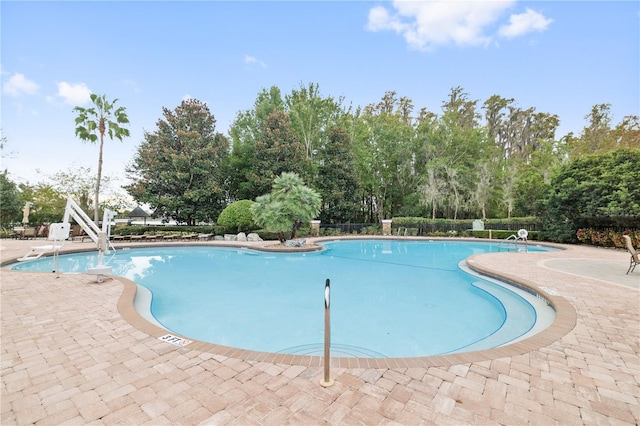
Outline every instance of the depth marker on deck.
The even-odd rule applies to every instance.
[[[163,336],[158,338],[158,339],[172,344],[176,346],[183,347],[187,345],[193,341],[189,340],[169,334],[167,334]]]
[[[543,287],[539,287],[548,294],[553,296],[557,296],[560,294],[554,290],[547,287],[541,286]]]

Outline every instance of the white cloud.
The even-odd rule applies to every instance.
[[[390,16],[390,15],[386,8],[381,6],[376,6],[369,11],[368,28],[371,31],[393,30],[400,33],[408,29],[409,25],[401,23],[398,18]]]
[[[458,1],[423,0],[419,1],[394,0],[390,9],[384,6],[376,6],[370,9],[368,18],[367,29],[374,32],[388,30],[393,31],[402,36],[410,47],[419,50],[430,50],[442,45],[473,46],[486,46],[495,38],[494,27],[509,8],[515,4],[517,0],[506,0],[490,1],[480,0]],[[525,13],[511,16],[509,24],[502,27],[499,34],[504,36],[513,37],[535,30],[542,31],[548,26],[551,20],[528,8]]]
[[[32,81],[27,79],[23,74],[19,73],[14,73],[10,78],[3,83],[2,92],[8,95],[17,97],[23,94],[32,95],[38,92],[39,87],[36,83]]]
[[[82,105],[88,103],[90,100],[91,91],[90,90],[85,83],[78,83],[72,84],[65,82],[61,82],[57,84],[58,88],[57,96],[63,98],[63,102],[66,104],[77,105]]]
[[[533,31],[544,31],[554,21],[547,18],[541,14],[531,9],[527,8],[525,13],[510,15],[509,24],[502,26],[499,30],[499,35],[510,38],[520,36]]]
[[[259,64],[261,67],[266,68],[267,66],[263,61],[255,57],[248,55],[244,55],[244,62],[248,64]]]

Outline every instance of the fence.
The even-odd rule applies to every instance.
[[[323,235],[357,234],[363,234],[367,235],[376,234],[381,234],[381,225],[378,223],[352,223],[330,224],[324,224],[320,224],[320,234]]]
[[[423,236],[443,234],[464,235],[473,229],[473,221],[457,220],[442,220],[414,222],[403,220],[391,223],[391,232],[394,236],[399,233],[403,235],[406,234],[412,236]],[[352,223],[330,224],[321,223],[320,226],[320,235],[360,234],[367,235],[378,235],[382,234],[382,227],[380,223]],[[534,221],[517,221],[498,220],[494,221],[484,221],[484,230],[499,230],[516,231],[520,229],[526,229],[529,231],[540,231],[540,224]]]

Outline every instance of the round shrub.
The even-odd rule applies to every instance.
[[[250,207],[254,202],[250,200],[239,200],[228,205],[220,214],[217,220],[217,224],[224,227],[229,231],[240,232],[250,231],[257,228],[250,211]]]

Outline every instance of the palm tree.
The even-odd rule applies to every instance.
[[[104,134],[107,133],[110,139],[117,138],[122,142],[123,137],[129,137],[129,130],[120,126],[129,123],[125,107],[119,107],[115,110],[115,104],[118,99],[115,99],[111,102],[107,101],[106,95],[99,96],[91,93],[90,98],[94,105],[92,108],[75,107],[73,111],[79,113],[75,120],[76,127],[74,135],[83,141],[94,143],[98,140],[99,134],[99,155],[97,177],[94,198],[94,220],[97,225],[99,221],[99,194],[102,171]]]

